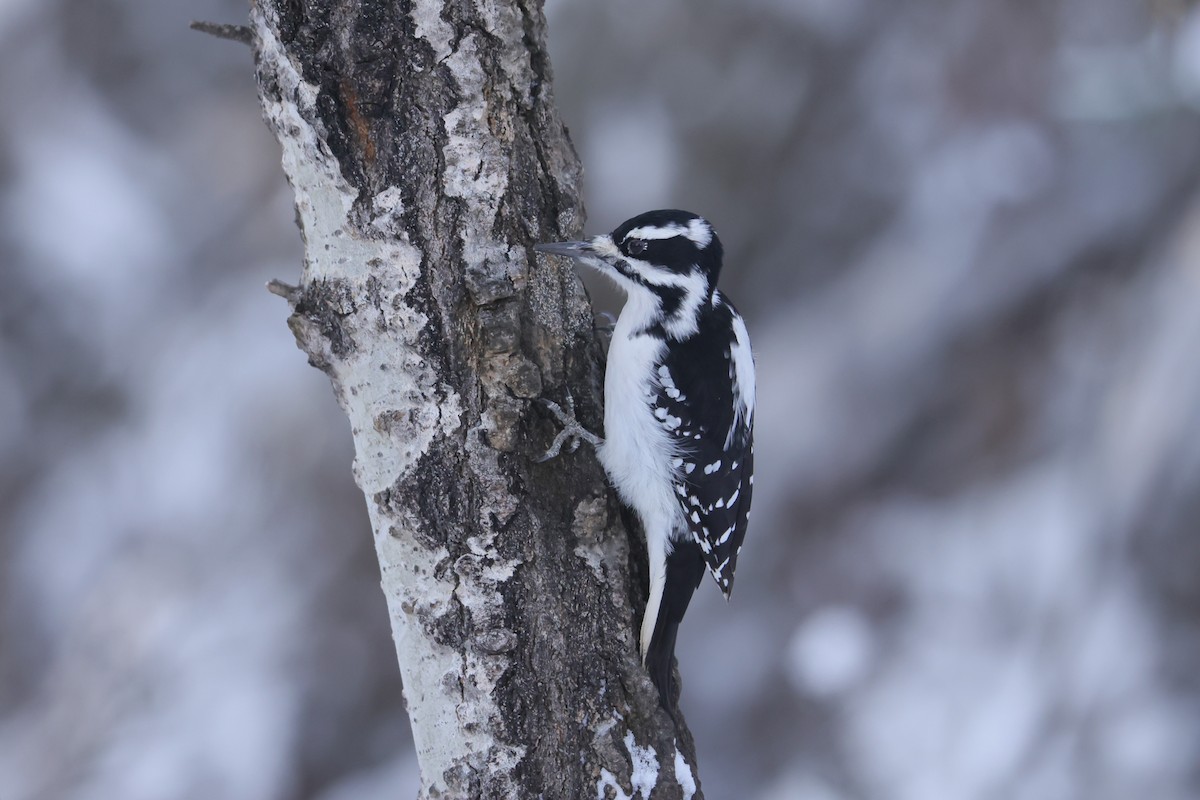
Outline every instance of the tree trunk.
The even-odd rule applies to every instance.
[[[631,538],[592,454],[582,449],[543,466],[533,460],[552,440],[556,426],[533,399],[543,395],[563,400],[569,386],[586,425],[600,427],[600,357],[586,295],[569,268],[533,259],[531,243],[569,238],[581,232],[580,167],[552,103],[543,14],[537,0],[475,0],[444,4],[429,0],[255,0],[251,15],[259,90],[267,122],[279,139],[306,247],[299,287],[273,287],[293,304],[290,326],[311,363],[327,373],[351,425],[356,451],[354,475],[367,500],[422,776],[421,798],[699,797],[691,736],[664,713],[636,654],[634,631],[644,593],[639,544]]]

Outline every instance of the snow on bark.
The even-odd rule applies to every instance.
[[[639,745],[632,730],[626,730],[623,742],[631,767],[627,781],[629,789],[625,790],[622,780],[607,769],[602,769],[595,785],[597,800],[636,800],[640,798],[647,800],[658,796],[656,792],[661,784],[659,779],[661,768],[657,753],[653,747]],[[679,751],[675,749],[674,763],[675,779],[669,788],[674,796],[680,796],[685,800],[691,800],[696,795],[697,787],[689,766]],[[598,735],[603,735],[617,725],[618,720],[612,720],[598,728]],[[675,794],[677,788],[682,795]]]
[[[697,790],[696,782],[690,765],[680,751],[676,748],[674,761],[675,775],[677,781],[683,793],[683,800],[692,800]]]
[[[659,774],[659,765],[656,751],[650,746],[641,747],[637,745],[633,732],[627,731],[624,740],[625,745],[631,759],[633,766],[631,781],[633,791],[648,799],[656,786]]]

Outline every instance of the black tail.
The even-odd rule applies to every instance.
[[[665,586],[656,624],[646,656],[646,666],[653,682],[658,690],[662,707],[672,714],[678,700],[678,687],[674,677],[673,663],[677,632],[693,594],[703,578],[705,567],[700,547],[689,538],[677,541],[671,554],[667,557]]]

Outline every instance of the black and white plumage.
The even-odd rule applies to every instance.
[[[585,432],[570,416],[551,404],[566,426],[548,455],[556,454],[565,439],[589,439],[622,500],[636,512],[645,531],[650,571],[650,589],[640,635],[641,652],[666,708],[675,696],[672,668],[676,631],[706,568],[727,598],[732,590],[737,559],[746,533],[753,483],[754,364],[745,324],[733,305],[715,288],[724,256],[721,244],[707,220],[686,211],[662,210],[645,213],[623,223],[612,232],[583,241],[537,245],[540,251],[569,256],[611,277],[627,294],[627,301],[617,321],[608,353],[605,384],[604,440]]]

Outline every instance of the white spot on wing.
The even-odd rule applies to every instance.
[[[731,350],[731,375],[733,382],[735,409],[735,427],[748,427],[752,424],[755,406],[755,371],[750,341],[744,321],[739,314],[733,313],[732,324],[735,340]],[[726,440],[726,449],[731,445],[735,428],[731,428]]]

